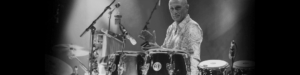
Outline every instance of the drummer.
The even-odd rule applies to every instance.
[[[187,1],[188,0],[170,0],[169,3],[169,9],[171,16],[174,21],[168,28],[167,30],[166,37],[162,46],[160,46],[156,43],[155,32],[153,32],[154,34],[152,37],[144,37],[148,35],[149,36],[147,33],[149,33],[151,35],[149,32],[150,31],[142,31],[141,39],[149,39],[150,38],[150,41],[148,40],[146,41],[149,41],[151,46],[151,48],[160,48],[160,47],[164,48],[181,50],[185,50],[191,53],[191,65],[192,75],[196,75],[200,72],[197,69],[197,65],[199,64],[200,60],[200,48],[203,38],[203,32],[200,26],[197,22],[192,19],[188,13],[189,5]],[[142,47],[145,48],[147,47]]]

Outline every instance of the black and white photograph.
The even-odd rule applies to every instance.
[[[255,35],[254,31],[255,23],[255,13],[254,4],[255,0],[53,0],[47,2],[47,13],[42,14],[45,21],[44,25],[48,28],[49,38],[45,52],[45,75],[255,75]]]

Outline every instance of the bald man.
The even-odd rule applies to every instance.
[[[199,71],[198,72],[197,65],[199,64],[200,60],[200,48],[203,38],[203,33],[201,28],[199,24],[190,17],[188,13],[189,5],[187,1],[188,0],[170,0],[169,3],[169,9],[171,16],[174,21],[168,28],[167,30],[166,37],[162,46],[158,46],[156,42],[155,30],[153,33],[154,34],[153,37],[147,37],[141,39],[150,39],[150,41],[148,40],[150,42],[151,48],[159,48],[159,47],[171,49],[185,50],[191,53],[191,75],[198,75]],[[143,35],[147,36],[144,33],[144,31],[142,31],[142,37]],[[151,34],[149,35],[153,35],[148,31],[146,32]]]

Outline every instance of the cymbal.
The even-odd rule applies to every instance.
[[[52,74],[57,75],[71,75],[73,72],[72,67],[65,62],[55,57],[47,55],[45,55],[45,71]]]
[[[84,47],[78,45],[66,44],[59,44],[57,45],[56,45],[52,48],[63,48],[69,50],[72,48],[79,49],[84,49]]]
[[[83,49],[85,47],[83,47],[76,45],[70,45],[71,47],[71,53],[76,57],[81,56],[85,56],[89,54],[89,52],[88,51]]]
[[[78,49],[76,50],[71,50],[71,52],[70,52],[73,56],[77,57],[81,56],[85,56],[89,54],[89,52],[84,50]]]
[[[60,44],[53,47],[56,48],[61,48],[58,50],[63,51],[68,51],[68,53],[71,57],[75,57],[86,56],[89,54],[89,51],[84,49],[84,47],[78,45],[64,44]]]

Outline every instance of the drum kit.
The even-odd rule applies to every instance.
[[[80,36],[80,37],[84,34],[89,30],[91,30],[91,49],[89,52],[85,50],[81,47],[77,45],[68,45],[70,53],[70,59],[76,58],[79,62],[82,69],[86,72],[85,75],[191,75],[191,60],[190,53],[183,50],[179,50],[162,48],[157,48],[143,49],[140,51],[136,51],[124,50],[125,46],[125,39],[129,39],[132,44],[136,44],[135,40],[130,36],[124,27],[120,22],[121,15],[116,15],[116,24],[119,25],[122,34],[116,34],[107,30],[101,29],[96,31],[96,28],[93,26],[99,17],[101,17],[106,10],[116,1],[114,0],[104,11]],[[199,65],[197,66],[199,73],[198,75],[254,75],[254,62],[250,61],[243,60],[234,62],[231,66],[226,61],[217,59],[209,60],[200,61]],[[229,57],[233,62],[236,49],[236,45],[233,40],[231,43],[231,48],[229,53]],[[89,56],[88,68],[84,65],[77,57],[81,56]],[[147,30],[147,26],[149,23],[147,22],[143,30]],[[144,48],[146,44],[149,45],[149,41],[144,40],[147,41],[143,45]],[[231,72],[226,70],[231,68]],[[121,5],[116,5],[117,7]],[[156,9],[156,5],[154,9]],[[150,21],[151,15],[149,19]]]
[[[97,65],[92,65],[88,67],[97,67],[95,72],[93,70],[91,74],[90,74],[87,67],[85,67],[83,63],[79,66],[84,69],[87,74],[88,75],[191,75],[191,71],[190,66],[191,68],[190,58],[191,58],[189,53],[185,51],[172,49],[156,48],[158,49],[150,49],[146,51],[132,51],[128,50],[122,51],[117,51],[114,53],[108,55],[100,59],[100,61],[97,61]],[[254,72],[254,63],[253,61],[243,60],[237,61],[233,63],[232,67],[230,65],[230,64],[223,60],[217,59],[210,59],[212,60],[207,60],[201,61],[197,67],[198,67],[199,73],[198,75],[255,75]],[[81,61],[76,57],[83,56],[79,54],[78,55],[71,58],[75,58],[81,63]],[[234,68],[230,71],[226,70],[230,68]],[[84,54],[87,55],[89,54]]]

